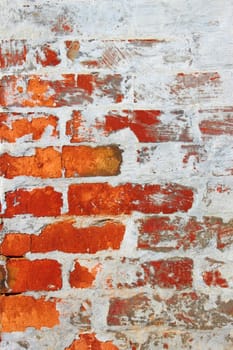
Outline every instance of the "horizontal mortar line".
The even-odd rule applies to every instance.
[[[60,149],[64,147],[70,147],[68,148],[83,146],[89,146],[94,148],[96,147],[116,145],[124,150],[129,147],[121,140],[112,139],[114,135],[118,134],[125,129],[130,129],[127,127],[113,132],[108,136],[99,135],[99,139],[94,140],[90,141],[76,142],[71,142],[66,135],[67,139],[61,138],[57,140],[51,141],[40,141],[42,142],[34,141],[26,141],[20,142],[19,140],[15,142],[8,142],[4,141],[0,144],[2,148],[0,151],[0,155],[7,152],[17,157],[26,157],[35,155],[35,152],[29,152],[29,154],[25,154],[25,150],[32,150],[38,148],[43,148],[52,147]],[[203,146],[207,143],[202,141],[202,137],[201,136],[197,142],[196,140],[190,141],[179,141],[175,140],[160,142],[162,141],[146,142],[134,141],[135,150],[137,146],[138,147],[162,146],[167,145],[176,145],[193,146],[197,145]],[[220,135],[207,135],[207,137],[216,138]],[[221,135],[227,138],[233,138],[233,135]],[[22,147],[21,150],[19,148],[18,150],[18,146]],[[134,134],[132,131],[132,137]],[[130,146],[131,150],[133,148]],[[166,124],[163,125],[166,126]]]
[[[143,185],[148,184],[155,185],[159,184],[164,185],[167,183],[171,183],[176,184],[177,178],[177,174],[182,175],[183,174],[178,172],[175,177],[171,178],[163,178],[163,182],[160,178],[156,179],[156,177],[163,175],[161,174],[146,174],[145,177],[140,174],[136,174],[136,176],[140,176],[140,179],[136,177],[132,179],[132,173],[123,174],[119,175],[102,177],[100,176],[65,177],[53,178],[47,178],[33,177],[22,175],[11,179],[3,178],[3,188],[5,184],[7,191],[12,185],[12,188],[15,188],[17,182],[17,188],[21,188],[20,186],[25,188],[29,188],[51,186],[55,188],[60,185],[62,189],[63,188],[72,185],[87,183],[103,183],[108,182],[108,184],[114,187],[122,184],[126,182],[129,182],[136,185]],[[233,181],[233,177],[229,175],[227,176],[214,176],[208,173],[207,176],[203,176],[197,175],[191,176],[192,180],[203,180],[209,181],[214,180],[218,181],[224,178]],[[179,181],[184,180],[188,175],[184,173],[182,178],[178,179]],[[184,184],[182,185],[190,187],[190,184],[186,185]],[[26,178],[28,182],[25,183]],[[22,183],[19,181],[22,180]]]
[[[16,76],[20,77],[25,76],[25,77],[33,75],[34,76],[39,76],[49,78],[52,80],[56,80],[54,76],[56,74],[58,78],[64,75],[68,74],[79,75],[92,75],[96,74],[100,75],[122,75],[125,79],[127,76],[138,77],[143,77],[148,74],[152,75],[151,74],[151,70],[139,72],[136,65],[137,72],[129,71],[122,69],[112,71],[112,68],[92,69],[84,69],[77,72],[73,70],[77,68],[75,63],[74,67],[70,68],[70,69],[65,66],[60,66],[53,68],[49,67],[38,70],[25,71],[26,66],[24,69],[22,66],[22,72],[13,71],[9,70],[4,72],[0,74],[0,78],[3,78],[5,76]],[[182,72],[186,74],[203,73],[216,73],[214,72],[222,73],[226,73],[233,71],[230,69],[225,69],[221,66],[222,67],[215,66],[211,69],[198,69],[199,67],[194,68],[188,67],[180,67],[180,69],[168,70],[168,64],[165,63],[152,69],[154,74],[158,73],[162,76],[170,76],[175,75]],[[80,62],[76,62],[79,69],[80,67]],[[145,59],[149,59],[146,56]]]
[[[219,109],[233,106],[233,104],[226,103],[222,104],[210,104],[200,101],[195,102],[197,103],[177,104],[178,103],[170,104],[166,104],[165,108],[163,103],[160,104],[146,103],[139,102],[139,103],[128,101],[123,101],[125,102],[114,104],[110,104],[106,103],[100,104],[87,104],[67,106],[66,105],[59,107],[43,107],[39,106],[31,107],[26,107],[10,106],[4,107],[0,105],[0,112],[3,113],[51,113],[71,111],[75,110],[86,111],[90,112],[93,111],[93,113],[99,110],[99,111],[104,113],[112,110],[121,111],[126,109],[131,110],[160,110],[165,113],[170,111],[177,110],[185,110],[189,109],[190,111],[200,109],[209,109],[210,111],[214,109]]]

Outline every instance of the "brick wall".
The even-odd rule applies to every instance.
[[[0,296],[1,350],[157,350],[164,349],[203,350],[233,350],[233,283],[232,260],[233,226],[233,141],[232,63],[233,41],[229,31],[232,22],[233,2],[226,0],[199,1],[109,0],[86,0],[14,1],[2,0],[0,15],[0,149],[1,199],[0,254]]]

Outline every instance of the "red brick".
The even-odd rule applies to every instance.
[[[199,89],[203,86],[208,84],[213,86],[219,83],[220,81],[220,77],[219,73],[215,72],[197,72],[193,73],[189,73],[187,74],[183,73],[179,73],[176,75],[176,79],[175,84],[171,87],[171,92],[177,94],[179,91],[187,89],[195,89],[195,88]]]
[[[52,115],[41,114],[31,113],[24,114],[14,113],[0,113],[0,140],[3,142],[14,142],[18,139],[25,136],[30,137],[30,140],[40,140],[43,136],[46,131],[47,130],[51,129],[49,136],[58,137],[57,124],[58,118]]]
[[[70,346],[65,348],[65,350],[119,350],[118,348],[109,341],[101,341],[96,338],[95,333],[88,333],[84,334],[80,334],[79,339],[73,341],[71,345]]]
[[[215,136],[220,135],[233,135],[233,110],[232,106],[227,108],[210,109],[204,110],[199,110],[200,114],[203,119],[199,124],[199,128],[202,134],[205,135],[211,135]]]
[[[76,228],[73,221],[66,221],[52,224],[44,228],[39,236],[33,235],[31,237],[31,252],[47,252],[56,250],[71,253],[86,253],[93,254],[102,250],[112,249],[114,250],[119,249],[125,233],[125,227],[121,223],[107,222],[105,224],[83,228]]]
[[[14,106],[21,107],[54,107],[69,106],[91,102],[93,100],[92,96],[94,92],[101,96],[107,97],[111,102],[120,102],[118,97],[122,95],[121,86],[122,78],[119,74],[113,75],[106,75],[105,77],[101,77],[96,74],[91,75],[85,74],[81,74],[77,76],[74,74],[63,74],[61,79],[57,80],[50,80],[45,76],[34,75],[28,76],[4,76],[0,81],[0,105],[4,107]]]
[[[233,244],[233,234],[232,236],[233,228],[233,220],[231,220],[227,223],[223,223],[221,219],[219,219],[219,225],[217,225],[217,231],[216,229],[217,235],[217,248],[221,250],[222,250],[229,247]]]
[[[145,280],[153,286],[157,285],[162,288],[175,288],[179,290],[182,289],[192,287],[192,280],[193,260],[186,258],[176,258],[172,259],[153,261],[143,264],[143,266],[145,273]]]
[[[175,294],[171,297],[165,300],[165,307],[164,314],[168,314],[167,321],[170,327],[181,327],[187,329],[193,329],[208,330],[212,329],[221,328],[227,325],[231,322],[232,314],[232,307],[233,303],[232,299],[227,302],[222,301],[220,295],[217,299],[216,304],[214,307],[211,301],[211,296],[209,293],[207,294],[191,292],[185,293],[179,293]]]
[[[209,286],[218,286],[224,288],[228,288],[228,284],[225,278],[223,278],[220,271],[216,270],[212,271],[206,271],[202,274],[204,282]]]
[[[114,298],[110,299],[110,304],[107,319],[107,324],[111,326],[116,326],[137,325],[143,326],[153,324],[154,317],[153,316],[153,310],[150,305],[151,303],[148,297],[142,293],[129,298]]]
[[[19,295],[15,296],[0,296],[0,303],[1,325],[1,332],[13,332],[24,331],[28,327],[32,327],[38,329],[45,327],[51,328],[59,324],[59,314],[56,308],[56,303],[53,301],[46,301],[44,298],[36,299],[30,296],[24,296]]]
[[[26,259],[9,259],[6,264],[7,274],[7,283],[10,293],[18,293],[30,291],[52,291],[61,289],[62,285],[61,267],[59,263],[55,260],[48,259],[31,261]]]
[[[44,44],[36,53],[36,59],[37,63],[42,65],[44,67],[53,66],[57,66],[61,62],[59,50],[54,48],[49,44]]]
[[[73,26],[71,22],[72,22],[71,18],[66,14],[60,14],[56,16],[55,16],[53,24],[51,28],[51,31],[57,33],[61,34],[72,33],[73,31]]]
[[[71,287],[76,288],[91,288],[95,280],[97,272],[98,272],[98,265],[91,269],[88,269],[87,267],[80,265],[78,261],[75,262],[74,270],[70,272],[69,282],[70,282]]]
[[[3,216],[6,217],[13,217],[14,215],[29,214],[40,217],[41,216],[55,216],[60,215],[61,211],[62,203],[62,197],[61,193],[57,192],[51,187],[48,186],[43,188],[37,188],[32,190],[18,189],[15,191],[5,193],[6,210]]]
[[[71,136],[70,142],[72,143],[85,142],[90,142],[95,140],[93,139],[91,135],[93,127],[89,125],[89,127],[85,127],[85,120],[80,111],[73,111],[71,120],[68,121],[66,125],[66,135]],[[83,132],[84,130],[84,135],[80,133],[80,128]],[[95,125],[94,128],[96,129]]]
[[[140,60],[141,58],[143,63],[145,58],[147,58],[147,55],[151,55],[151,51],[155,45],[165,42],[165,40],[153,39],[131,39],[125,40],[121,39],[117,40],[105,40],[89,40],[88,43],[89,50],[84,52],[86,54],[81,54],[79,58],[79,63],[84,66],[90,69],[109,69],[117,71],[123,67],[121,65],[122,63],[125,70],[125,62],[129,67],[136,62],[136,65],[140,64]]]
[[[70,185],[68,192],[69,214],[74,215],[108,215],[129,214],[133,211],[140,211],[146,213],[173,213],[179,211],[187,211],[191,208],[193,200],[193,193],[191,189],[175,184],[171,184],[163,186],[159,185],[141,185],[125,184],[114,187],[106,183],[83,183],[85,184]]]
[[[199,127],[202,133],[202,134],[213,135],[233,135],[233,118],[228,118],[226,119],[221,121],[215,120],[203,120],[201,123],[200,121]]]
[[[5,177],[11,179],[17,176],[30,176],[44,178],[57,178],[61,177],[62,173],[61,168],[61,156],[60,152],[51,147],[45,148],[35,148],[35,155],[29,156],[12,156],[6,153],[2,154],[0,157],[0,175]]]
[[[192,136],[190,133],[190,128],[188,120],[183,111],[171,111],[168,116],[163,112],[159,110],[136,110],[132,111],[128,110],[124,110],[119,112],[113,110],[103,117],[103,121],[96,120],[90,123],[90,120],[87,121],[80,111],[73,111],[72,119],[68,121],[66,131],[67,135],[71,136],[71,142],[86,142],[95,141],[96,137],[96,129],[102,138],[103,137],[123,129],[129,128],[134,134],[140,142],[159,142],[178,141],[187,142],[192,141]]]
[[[26,62],[27,54],[27,50],[26,41],[24,40],[3,40],[1,41],[0,42],[0,68],[3,69],[12,67],[21,66]]]
[[[194,217],[183,218],[176,216],[174,219],[167,216],[154,216],[152,217],[146,218],[139,221],[138,249],[143,249],[152,250],[160,252],[164,252],[181,249],[187,250],[193,248],[203,248],[207,247],[212,238],[216,239],[216,230],[220,230],[221,225],[225,225],[215,218],[206,218],[201,222]]]
[[[124,110],[123,112],[127,116],[116,115],[112,114],[105,117],[104,129],[107,134],[126,128],[130,128],[137,138],[139,142],[156,142],[179,141],[184,141],[182,142],[192,141],[192,137],[189,134],[189,128],[188,123],[182,123],[180,119],[175,115],[180,113],[178,112],[172,112],[173,120],[170,120],[169,123],[163,122],[162,118],[164,113],[159,110],[138,110],[130,111]]]
[[[0,254],[1,254],[5,256],[22,256],[26,253],[30,251],[30,247],[31,239],[30,235],[17,233],[9,233],[4,236],[2,243],[0,245]]]
[[[110,176],[119,174],[120,170],[120,166],[122,161],[121,150],[116,146],[112,145],[110,146],[101,146],[93,148],[94,147],[84,146],[73,147],[71,146],[64,146],[62,150],[62,158],[63,166],[65,170],[65,177],[86,176]]]
[[[190,292],[176,292],[171,296],[166,297],[153,293],[154,304],[152,308],[151,302],[147,296],[142,294],[127,298],[111,298],[107,321],[109,326],[123,326],[124,330],[128,328],[135,329],[135,326],[140,327],[147,325],[149,326],[153,325],[153,329],[157,326],[163,326],[164,329],[172,329],[176,332],[181,329],[194,329],[207,330],[219,328],[228,325],[232,318],[233,310],[233,301],[230,300],[226,302],[222,301],[220,296],[218,297],[215,306],[211,301],[211,296],[208,294]]]
[[[5,235],[0,247],[0,253],[6,256],[21,256],[30,251],[36,253],[53,251],[57,250],[69,253],[86,253],[93,254],[99,251],[109,249],[119,249],[125,233],[125,228],[123,224],[114,222],[115,223],[108,222],[100,226],[92,226],[84,228],[76,228],[73,221],[66,221],[52,224],[44,227],[40,235],[34,235],[15,233],[9,233]]]

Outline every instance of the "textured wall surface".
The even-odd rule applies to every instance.
[[[0,0],[0,136],[1,140],[0,171],[1,176],[0,195],[1,206],[0,245],[0,296],[1,350],[201,350],[229,350],[233,349],[233,127],[233,0],[15,0]]]

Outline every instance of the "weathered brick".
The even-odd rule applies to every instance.
[[[92,308],[92,304],[90,300],[86,299],[81,302],[79,307],[75,307],[75,310],[71,311],[70,318],[69,317],[70,323],[74,326],[78,326],[80,331],[87,331],[91,329],[91,322]],[[77,304],[77,299],[71,299],[71,301],[66,299],[65,304],[71,305],[74,301],[76,306]]]
[[[146,294],[139,294],[132,297],[120,298],[111,298],[107,319],[108,326],[122,326],[126,329],[132,329],[136,326],[142,327],[153,325],[162,326],[166,328],[172,329],[176,332],[181,329],[186,330],[192,329],[195,330],[199,329],[203,331],[224,327],[231,321],[232,315],[232,300],[225,302],[219,297],[215,305],[210,303],[210,294],[192,292],[178,292],[171,296],[164,297],[154,293],[153,300]]]
[[[45,76],[34,75],[28,76],[4,76],[0,82],[0,105],[4,107],[16,106],[17,107],[56,107],[77,105],[93,101],[93,95],[103,96],[113,102],[121,102],[122,98],[122,90],[121,86],[122,78],[119,74],[113,75],[106,75],[105,77],[101,77],[96,74],[81,74],[77,76],[73,74],[63,74],[61,78],[57,80],[50,80]]]
[[[9,293],[18,293],[30,291],[50,291],[57,290],[61,289],[62,285],[61,267],[59,263],[55,260],[47,259],[39,260],[35,260],[31,261],[26,259],[9,259],[6,264],[7,276],[7,284]]]
[[[205,135],[215,136],[222,135],[233,135],[233,108],[231,107],[228,107],[224,108],[220,108],[204,109],[199,111],[200,115],[201,115],[202,119],[199,124],[199,128],[202,134]]]
[[[12,156],[6,153],[0,156],[0,175],[5,177],[11,179],[17,176],[30,176],[44,178],[57,178],[61,177],[62,173],[61,164],[61,156],[60,152],[51,147],[45,148],[35,148],[35,155],[29,156]]]
[[[79,53],[80,45],[79,41],[65,41],[65,45],[67,50],[67,57],[72,61],[73,61],[78,57]]]
[[[216,241],[216,233],[222,230],[226,230],[229,225],[224,224],[221,219],[212,217],[205,217],[203,221],[199,221],[194,217],[188,217],[184,218],[176,216],[175,218],[171,218],[168,216],[152,216],[139,221],[138,249],[143,249],[152,250],[160,252],[166,252],[174,250],[183,249],[185,250],[193,248],[206,248],[212,240]]]
[[[135,75],[134,86],[134,102],[140,105],[153,106],[153,101],[156,101],[156,105],[166,105],[168,100],[170,105],[175,105],[177,109],[180,106],[187,106],[188,108],[199,104],[216,106],[221,105],[228,105],[232,103],[229,97],[228,91],[232,88],[232,82],[226,72],[221,71],[221,74],[216,72],[204,72],[188,73],[184,72],[176,74],[167,71],[163,73],[156,71],[152,75],[150,70],[142,74]]]
[[[11,218],[15,215],[25,214],[29,214],[40,217],[41,216],[55,216],[60,215],[61,211],[62,201],[62,196],[60,192],[56,192],[52,187],[48,186],[43,188],[38,188],[31,190],[22,189],[18,189],[14,191],[8,192],[5,194],[6,208],[5,212],[2,216]]]
[[[111,341],[102,341],[97,339],[95,333],[88,333],[84,334],[80,334],[79,339],[73,341],[71,345],[70,346],[65,348],[65,350],[82,350],[86,349],[93,350],[118,350],[119,348],[114,345]]]
[[[37,329],[41,329],[43,327],[51,328],[59,324],[59,314],[56,309],[56,305],[55,301],[45,300],[45,298],[34,299],[32,296],[26,296],[19,295],[15,296],[0,296],[1,327],[1,332],[13,332],[24,331],[28,327],[32,327]]]
[[[120,171],[120,167],[122,160],[121,152],[119,148],[114,145],[109,146],[100,146],[93,148],[94,147],[84,146],[73,147],[71,146],[64,146],[62,150],[62,161],[65,172],[65,177],[86,176],[105,176],[118,175]]]
[[[161,44],[166,42],[165,40],[155,39],[130,39],[126,40],[122,39],[116,40],[88,40],[81,43],[80,48],[80,55],[75,58],[77,58],[76,62],[89,69],[93,69],[97,70],[101,69],[108,70],[128,70],[136,71],[142,67],[145,67],[147,55],[154,58],[153,63],[157,64],[158,54],[156,57],[156,49],[159,45],[161,49]],[[69,46],[70,40],[67,43],[67,54],[69,51]]]
[[[135,135],[140,142],[156,142],[179,141],[187,142],[188,141],[192,141],[192,137],[189,133],[189,128],[188,121],[180,122],[180,118],[183,113],[180,111],[175,111],[171,112],[171,116],[167,122],[166,119],[166,114],[159,110],[137,110],[131,111],[123,110],[123,114],[126,116],[117,115],[116,113],[110,114],[105,117],[105,124],[103,125],[104,131],[108,134],[125,128],[129,128]],[[100,125],[98,123],[98,128]]]
[[[42,139],[44,134],[48,131],[50,137],[58,138],[58,131],[57,129],[58,119],[56,116],[44,114],[32,113],[21,114],[19,113],[7,113],[3,112],[5,113],[0,113],[0,138],[1,142],[15,142],[22,137],[26,137],[29,141],[33,140],[33,141]]]
[[[202,276],[205,283],[209,286],[218,286],[223,288],[227,288],[228,286],[227,280],[224,278],[223,277],[220,271],[216,270],[212,270],[214,271],[207,271],[203,272]]]
[[[219,328],[226,326],[231,321],[232,311],[232,300],[226,303],[219,298],[215,306],[209,306],[210,295],[200,293],[193,292],[185,293],[177,294],[165,300],[164,308],[164,312],[162,312],[162,316],[165,316],[166,322],[170,327],[184,327],[187,329],[196,329],[207,330]]]
[[[217,230],[217,248],[221,250],[225,250],[223,249],[226,248],[231,247],[231,246],[233,243],[233,234],[232,236],[233,228],[233,220],[231,220],[227,223],[223,223],[220,218],[220,223]]]
[[[107,319],[107,324],[110,326],[122,326],[137,325],[144,326],[153,324],[154,318],[154,314],[150,299],[146,295],[142,293],[129,298],[110,298],[110,304]]]
[[[67,123],[66,133],[71,136],[71,142],[78,142],[93,141],[97,140],[97,136],[106,137],[118,131],[129,128],[134,135],[135,135],[139,142],[162,142],[175,141],[190,142],[193,138],[191,134],[189,119],[182,110],[175,110],[170,112],[166,112],[158,110],[133,110],[111,111],[100,120],[96,118],[92,120],[85,118],[82,111],[74,110],[71,119]]]
[[[1,263],[0,268],[0,293],[2,293],[6,292],[7,288],[6,282],[7,276],[7,271],[5,265],[2,265]]]
[[[0,69],[4,69],[17,66],[21,66],[26,62],[27,54],[27,50],[26,41],[24,40],[15,40],[11,39],[13,40],[1,40],[0,43]]]
[[[37,49],[35,54],[36,58],[36,62],[44,67],[56,66],[60,64],[61,60],[60,55],[60,53],[58,49],[53,47],[51,44],[45,44],[38,49]]]
[[[193,193],[191,189],[186,187],[174,184],[164,185],[166,186],[145,184],[147,185],[132,184],[128,183],[114,187],[106,183],[82,183],[84,184],[72,185],[70,186],[68,192],[69,214],[76,215],[106,215],[129,214],[133,211],[140,211],[146,213],[173,213],[179,211],[187,211],[192,207],[193,197]]]
[[[192,287],[192,283],[193,279],[192,275],[193,269],[193,261],[188,258],[176,258],[172,259],[152,261],[142,264],[145,272],[145,280],[153,286],[157,285],[162,288],[175,288],[179,290],[181,289],[188,288]]]
[[[197,72],[193,73],[178,73],[176,76],[176,82],[172,88],[172,92],[177,94],[179,90],[192,89],[196,89],[194,88],[200,89],[200,87],[205,85],[212,84],[214,84],[213,85],[218,83],[220,79],[220,76],[218,72]]]
[[[98,265],[90,269],[82,265],[77,261],[75,263],[74,269],[70,272],[69,281],[71,287],[76,288],[91,288],[95,280],[97,272],[98,272]]]

